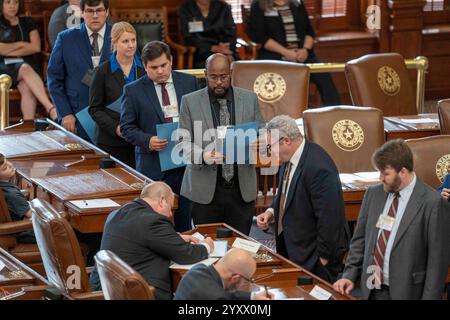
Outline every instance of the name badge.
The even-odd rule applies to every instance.
[[[271,10],[269,9],[264,12],[264,16],[268,17],[272,17],[276,16],[274,17],[278,16],[278,11],[276,10],[271,9]]]
[[[189,31],[189,33],[204,32],[203,21],[192,21],[188,23]]]
[[[178,109],[177,105],[168,105],[162,107],[165,119],[166,118],[178,118],[179,116]]]
[[[218,126],[217,129],[217,138],[219,139],[223,139],[221,140],[225,139],[228,126]]]
[[[376,225],[377,228],[391,232],[395,221],[395,218],[391,217],[387,215],[380,215],[378,221]]]
[[[102,57],[98,56],[92,56],[92,60],[93,66],[94,68],[98,67],[98,66],[100,62],[100,58]]]
[[[24,61],[24,59],[20,58],[4,58],[4,64],[6,65],[19,63],[23,63]]]

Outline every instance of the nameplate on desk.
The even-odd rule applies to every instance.
[[[239,238],[237,238],[234,242],[232,246],[234,248],[239,248],[250,252],[256,254],[258,251],[261,245],[261,244],[256,242],[243,239]]]
[[[209,266],[215,263],[218,259],[219,258],[207,258],[207,259],[200,261],[194,264],[192,264],[184,265],[175,263],[171,264],[169,268],[172,269],[178,269],[189,270],[194,266],[198,264],[203,264],[207,266]]]
[[[316,285],[309,294],[313,297],[318,300],[329,300],[332,296],[332,294],[327,291],[319,286],[317,285]]]
[[[100,199],[80,200],[71,201],[69,202],[81,209],[92,209],[105,208],[120,207],[120,204],[119,204],[111,199],[107,198],[103,198],[105,199]]]
[[[0,259],[0,271],[2,271],[6,266]]]

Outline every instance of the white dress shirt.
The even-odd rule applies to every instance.
[[[416,183],[416,177],[414,173],[414,177],[410,184],[401,190],[399,192],[400,196],[398,200],[398,206],[397,211],[391,233],[390,234],[386,248],[384,259],[383,274],[383,284],[389,285],[389,266],[390,256],[397,232],[403,216],[407,205]],[[394,193],[390,193],[385,204],[384,209],[382,215],[387,216],[390,207],[394,199],[395,195]],[[377,236],[379,236],[382,230],[380,229]]]
[[[170,76],[166,82],[166,83],[165,87],[167,91],[169,96],[170,104],[173,106],[177,106],[178,113],[180,112],[179,111],[176,92],[172,77],[172,75],[170,75]],[[155,88],[161,108],[162,108],[163,102],[162,104],[162,99],[161,84],[159,84],[153,81]],[[178,117],[174,117],[173,121],[176,122],[178,121]]]
[[[103,45],[104,44],[104,40],[106,29],[106,22],[101,29],[97,32],[98,34],[98,36],[97,41],[100,54],[101,54]],[[93,31],[86,26],[87,31],[91,46],[92,46],[93,40],[92,34],[94,33]]]

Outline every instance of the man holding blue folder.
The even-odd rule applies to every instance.
[[[255,210],[255,200],[257,193],[255,164],[227,163],[226,156],[221,153],[223,149],[219,147],[220,141],[227,136],[227,127],[257,121],[262,125],[264,121],[261,114],[256,94],[247,90],[230,86],[231,72],[230,63],[227,57],[221,54],[213,54],[207,59],[205,73],[208,87],[182,97],[179,128],[190,133],[191,141],[183,140],[183,150],[201,149],[201,159],[192,159],[191,154],[195,156],[196,152],[187,152],[185,156],[189,162],[186,167],[181,188],[181,195],[186,197],[193,202],[192,213],[194,224],[213,223],[226,223],[245,234],[249,234]],[[217,148],[209,150],[210,141],[203,141],[206,132],[212,129],[216,134]],[[196,128],[201,124],[201,132]],[[237,152],[245,152],[243,149]]]

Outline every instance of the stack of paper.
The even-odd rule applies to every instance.
[[[188,270],[192,268],[194,266],[198,264],[204,264],[208,266],[209,266],[215,263],[218,259],[219,258],[207,258],[207,259],[200,261],[194,264],[185,265],[174,263],[171,264],[169,268],[172,269],[179,269]]]
[[[107,208],[120,207],[120,204],[119,204],[111,199],[107,198],[103,198],[105,199],[99,199],[81,200],[71,201],[69,202],[81,209],[90,209]]]

